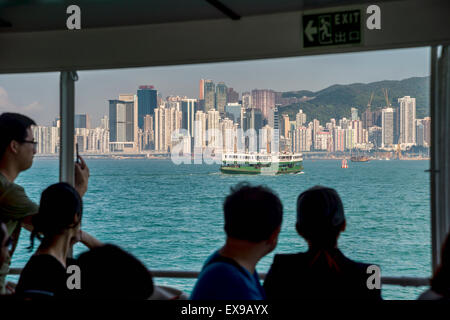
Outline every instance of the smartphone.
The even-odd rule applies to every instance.
[[[76,163],[80,163],[79,152],[78,142],[77,144],[76,142]]]

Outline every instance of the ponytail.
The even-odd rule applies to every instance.
[[[30,245],[27,249],[32,252],[35,238],[40,240],[49,239],[57,235],[62,233],[67,229],[76,226],[79,222],[74,223],[75,217],[78,216],[81,222],[82,210],[82,201],[80,195],[72,186],[67,183],[57,183],[49,187],[42,193],[40,203],[39,211],[32,219],[33,229],[30,236]]]

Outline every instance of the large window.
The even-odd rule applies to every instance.
[[[430,127],[429,108],[429,49],[415,49],[214,64],[80,72],[76,83],[75,140],[91,171],[89,190],[84,199],[85,209],[83,228],[103,241],[117,244],[136,255],[151,269],[199,271],[206,258],[224,243],[222,204],[231,187],[242,181],[266,185],[278,194],[284,206],[284,219],[279,243],[275,251],[261,260],[257,267],[259,272],[267,272],[275,254],[305,251],[308,245],[295,232],[296,199],[302,191],[315,185],[334,187],[343,199],[347,220],[347,230],[340,236],[339,247],[351,259],[380,265],[383,276],[429,277],[431,273],[430,217],[429,166]],[[272,175],[231,175],[220,171],[221,161],[202,161],[202,156],[219,160],[222,153],[248,153],[252,145],[252,137],[244,134],[250,128],[261,134],[254,145],[256,152],[270,154],[276,144],[282,152],[302,153],[302,168],[295,173]],[[57,160],[48,160],[50,153],[43,150],[36,158],[33,168],[23,174],[18,181],[36,201],[43,188],[57,179]],[[52,98],[39,115],[50,133],[57,126],[58,94],[56,85]],[[424,288],[383,286],[383,297],[387,299],[415,299]],[[177,287],[189,293],[196,280],[156,278],[156,283]],[[29,244],[23,238],[13,260],[13,266],[23,265],[29,256],[24,247]],[[20,83],[14,83],[15,76],[1,76],[0,87],[10,87],[17,91]],[[23,90],[22,95],[38,101],[43,93]],[[258,170],[258,164],[246,164],[231,163],[245,170]],[[12,104],[0,109],[28,113]],[[177,165],[174,156],[185,156],[185,163]],[[75,255],[85,249],[76,246]],[[184,129],[184,133],[176,134],[177,129]],[[37,84],[40,76],[32,76]]]

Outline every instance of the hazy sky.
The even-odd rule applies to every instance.
[[[93,125],[97,125],[101,117],[108,114],[108,99],[116,99],[121,93],[136,93],[138,86],[144,84],[153,85],[163,97],[170,95],[178,95],[198,98],[199,82],[200,78],[211,79],[215,82],[224,81],[228,87],[232,87],[240,93],[254,89],[272,89],[278,91],[307,90],[317,91],[334,84],[366,83],[384,80],[399,80],[416,76],[429,76],[430,52],[429,48],[417,48],[358,53],[329,55],[222,63],[201,64],[177,66],[89,71],[79,72],[79,79],[76,85],[76,113],[89,113],[94,120]],[[37,74],[20,74],[0,75],[0,112],[8,111],[24,113],[32,117],[41,125],[49,125],[59,112],[59,73],[39,73]]]

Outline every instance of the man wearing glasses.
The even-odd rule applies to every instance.
[[[16,246],[22,226],[31,231],[32,227],[31,217],[38,212],[38,205],[29,199],[22,187],[13,182],[21,172],[27,170],[32,166],[34,154],[36,154],[36,150],[37,142],[34,140],[31,126],[36,124],[33,120],[23,115],[15,113],[4,113],[0,115],[0,221],[4,221],[7,229],[7,236],[12,238],[12,246],[9,254],[0,266],[0,294],[6,293],[6,274],[8,273],[10,262]],[[89,169],[81,158],[81,163],[75,163],[75,188],[82,197],[87,190],[89,173]]]

